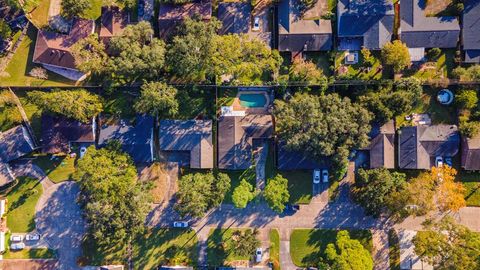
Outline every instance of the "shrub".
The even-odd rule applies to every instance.
[[[468,138],[470,138],[474,137],[479,134],[480,130],[480,122],[472,121],[463,121],[461,122],[460,123],[459,130],[462,135]]]
[[[437,61],[440,56],[442,52],[439,48],[432,48],[427,52],[427,56],[426,56],[429,61]]]
[[[34,67],[29,73],[29,75],[35,78],[40,79],[44,79],[44,80],[48,79],[48,77],[47,70],[41,67]]]
[[[456,97],[456,103],[459,109],[465,109],[470,110],[474,108],[477,104],[478,103],[478,99],[477,94],[475,90],[462,90]]]

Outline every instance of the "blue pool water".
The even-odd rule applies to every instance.
[[[242,106],[251,108],[256,107],[264,107],[266,103],[266,99],[265,95],[261,94],[242,94],[239,96],[240,102],[240,103]]]

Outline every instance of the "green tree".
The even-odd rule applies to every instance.
[[[254,254],[256,250],[256,248],[260,246],[260,242],[257,237],[258,237],[259,232],[257,228],[252,229],[248,229],[243,231],[241,230],[235,230],[232,234],[233,248],[232,252],[238,256],[247,257],[245,256],[250,256]]]
[[[278,135],[281,140],[285,141],[286,147],[292,150],[302,151],[319,160],[325,157],[332,157],[337,168],[342,167],[345,163],[351,150],[355,148],[360,148],[366,146],[369,140],[367,135],[370,131],[370,127],[369,123],[371,119],[370,113],[360,105],[353,103],[347,98],[342,98],[336,94],[316,96],[303,93],[297,93],[288,101],[276,100],[274,112],[276,119],[276,130]]]
[[[437,48],[432,48],[427,52],[427,56],[426,56],[429,61],[437,61],[440,56],[442,53],[441,49]]]
[[[85,11],[86,10],[91,8],[91,2],[88,0],[63,0],[61,1],[62,11],[62,15],[69,19],[72,18],[82,16]]]
[[[426,231],[419,231],[413,239],[415,253],[421,258],[434,266],[435,269],[443,270],[456,269],[480,269],[480,234],[471,231],[466,227],[456,223],[451,217],[447,216],[438,222],[431,222],[424,224]]]
[[[141,94],[140,96],[134,105],[135,110],[139,113],[146,113],[156,117],[165,118],[170,118],[174,116],[178,113],[178,107],[179,107],[177,99],[176,100],[177,89],[166,84],[162,82],[148,82],[143,84],[141,88]]]
[[[29,100],[43,110],[70,118],[86,123],[90,121],[101,112],[103,111],[103,103],[101,97],[95,94],[93,94],[84,89],[72,90],[65,90],[55,89],[51,92],[35,91],[31,91],[26,94]]]
[[[460,121],[459,128],[460,133],[464,136],[468,138],[472,138],[479,134],[480,132],[480,122],[476,121]]]
[[[322,92],[326,90],[328,86],[328,78],[324,75],[322,70],[317,67],[317,65],[310,61],[305,61],[302,59],[295,59],[289,71],[289,81],[295,83],[310,85],[319,85]]]
[[[477,93],[475,90],[461,90],[460,93],[456,95],[456,103],[459,109],[463,109],[470,110],[476,107],[478,102],[478,98]]]
[[[384,63],[393,67],[394,72],[397,73],[401,71],[405,68],[410,64],[410,57],[408,47],[403,43],[399,40],[396,40],[391,43],[386,43],[382,49],[382,55]]]
[[[365,68],[369,68],[373,67],[374,63],[375,60],[371,54],[371,51],[365,47],[362,47],[361,52],[363,60],[362,63]]]
[[[230,188],[230,179],[227,174],[219,173],[215,175],[211,172],[207,173],[195,173],[182,176],[179,181],[179,190],[177,194],[178,201],[175,208],[183,217],[189,215],[195,217],[201,217],[209,210],[220,205],[224,198],[225,194]]]
[[[8,24],[2,19],[0,19],[0,38],[5,39],[9,38],[11,35],[11,30]]]
[[[373,270],[373,260],[369,251],[363,247],[361,243],[357,240],[350,238],[348,231],[343,230],[338,232],[335,243],[331,243],[327,245],[325,252],[326,262],[330,265],[332,269],[345,270]]]
[[[369,170],[359,169],[357,173],[353,190],[353,194],[356,201],[365,208],[367,213],[378,217],[383,211],[387,210],[391,214],[397,213],[405,207],[406,202],[403,198],[405,187],[406,189],[406,174],[395,172],[392,173],[384,168],[383,168]]]
[[[454,69],[452,73],[453,77],[460,80],[461,81],[480,81],[480,65],[474,65],[467,68],[462,67],[460,66]]]
[[[286,203],[288,203],[290,196],[288,189],[288,180],[283,177],[278,173],[276,176],[268,180],[266,187],[265,185],[264,195],[265,199],[270,207],[275,211],[279,213],[283,212],[285,208]]]
[[[107,55],[105,51],[105,47],[103,43],[98,38],[97,34],[93,34],[85,38],[80,40],[72,47],[71,52],[74,57],[76,67],[81,71],[85,73],[91,73],[99,75],[106,71],[106,67],[110,66],[110,60]]]
[[[121,6],[122,6],[128,9],[132,9],[136,7],[136,5],[137,1],[135,0],[114,0],[115,2]]]
[[[78,161],[76,171],[73,176],[80,186],[81,193],[79,200],[83,208],[88,226],[89,239],[93,239],[98,247],[105,251],[121,247],[124,253],[126,244],[130,246],[133,238],[143,232],[145,219],[150,207],[150,186],[143,184],[137,180],[137,172],[130,157],[124,153],[120,152],[118,147],[109,146],[98,150],[93,146],[88,148],[85,156]]]
[[[253,186],[248,182],[244,179],[242,179],[239,186],[236,187],[233,192],[232,199],[234,205],[238,208],[245,208],[249,202],[255,198],[256,194]]]

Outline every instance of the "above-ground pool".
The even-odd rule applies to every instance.
[[[239,98],[240,102],[240,104],[244,107],[250,107],[248,108],[257,107],[264,107],[266,104],[266,98],[264,94],[250,94],[244,93],[246,94],[240,94]]]

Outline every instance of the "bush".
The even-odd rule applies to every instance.
[[[47,70],[41,67],[34,67],[29,73],[29,75],[35,78],[40,79],[44,79],[44,80],[48,79],[48,77]]]
[[[2,19],[0,19],[0,38],[4,39],[8,39],[9,38],[11,34],[11,30],[8,24]]]
[[[437,61],[440,56],[442,52],[439,48],[433,48],[428,51],[426,56],[429,61]]]
[[[477,104],[478,103],[478,99],[477,94],[475,90],[462,90],[456,97],[456,103],[459,109],[463,109],[470,110],[474,108]]]
[[[479,134],[480,130],[480,122],[472,121],[464,121],[460,122],[459,130],[462,135],[468,138],[472,138]]]

